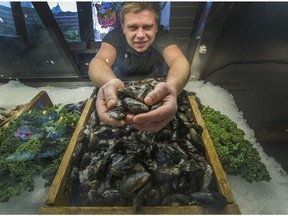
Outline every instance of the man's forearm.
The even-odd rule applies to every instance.
[[[90,63],[88,72],[90,79],[93,83],[95,85],[99,87],[100,87],[112,79],[116,78],[116,76],[109,65],[108,65],[106,61],[101,58],[95,57]]]
[[[176,91],[177,95],[178,95],[181,93],[188,81],[190,76],[190,65],[187,59],[184,56],[182,57],[183,56],[176,58],[173,63],[168,72],[166,83],[174,87]]]

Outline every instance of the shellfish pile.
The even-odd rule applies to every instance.
[[[202,128],[194,122],[191,108],[188,98],[189,92],[183,91],[178,98],[178,110],[173,120],[159,132],[142,132],[135,129],[130,125],[117,128],[112,127],[99,121],[95,109],[92,113],[88,122],[82,129],[79,135],[72,158],[72,166],[70,176],[70,180],[72,187],[72,196],[71,205],[84,206],[133,206],[134,213],[142,206],[199,205],[215,210],[224,208],[227,204],[226,198],[221,194],[217,192],[213,170],[206,160],[205,151],[201,138]],[[127,88],[120,92],[131,92],[134,101],[136,96],[149,85],[149,89],[154,87],[161,80],[151,79],[147,80],[130,82],[126,84]],[[110,117],[118,117],[123,111],[119,112],[114,110]],[[121,96],[121,101],[125,98]],[[158,105],[153,108],[157,109]],[[141,97],[145,97],[144,93]]]

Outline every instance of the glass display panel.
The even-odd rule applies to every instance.
[[[19,3],[13,2],[13,4],[20,4],[20,8],[21,10],[16,13],[23,13],[23,16],[19,16],[21,20],[24,24],[17,28],[22,28],[22,30],[17,32],[21,32],[21,35],[0,35],[0,79],[14,79],[27,78],[31,79],[46,78],[77,78],[78,76],[77,72],[61,51],[49,34],[38,15],[31,2],[23,2]],[[9,6],[1,5],[5,10],[9,11]]]
[[[77,9],[76,2],[48,2],[48,6],[49,5],[53,15],[64,37],[67,42],[79,42],[81,41],[80,37],[79,26],[78,14]]]
[[[0,2],[0,35],[16,35],[16,33],[14,21],[12,13],[11,8],[10,2]]]
[[[45,27],[42,22],[34,8],[31,2],[21,2],[21,5],[24,17],[25,25],[26,30],[29,42],[40,43],[51,43],[52,41],[48,33],[45,29]]]

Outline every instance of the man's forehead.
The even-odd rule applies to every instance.
[[[124,15],[124,21],[127,23],[135,23],[139,21],[146,22],[151,22],[149,23],[153,24],[155,20],[156,22],[156,15],[154,11],[147,10],[143,10],[145,11],[135,12],[129,12]]]

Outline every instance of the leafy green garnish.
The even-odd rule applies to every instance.
[[[252,143],[244,138],[244,131],[238,128],[236,123],[234,122],[226,116],[208,106],[202,106],[201,113],[204,120],[206,126],[213,141],[216,150],[224,170],[229,174],[234,175],[239,175],[243,178],[249,182],[270,181],[271,177],[266,167],[261,160],[259,153],[255,147],[253,147]]]
[[[45,180],[45,186],[50,186],[52,182],[65,150],[73,133],[80,116],[77,113],[69,112],[64,108],[60,109],[60,104],[51,107],[37,108],[27,113],[22,114],[21,116],[9,123],[8,127],[4,127],[0,128],[0,189],[0,202],[6,202],[13,196],[19,195],[23,191],[33,191],[35,182],[34,183],[35,176],[42,176]],[[31,135],[23,136],[19,130],[31,132]]]

